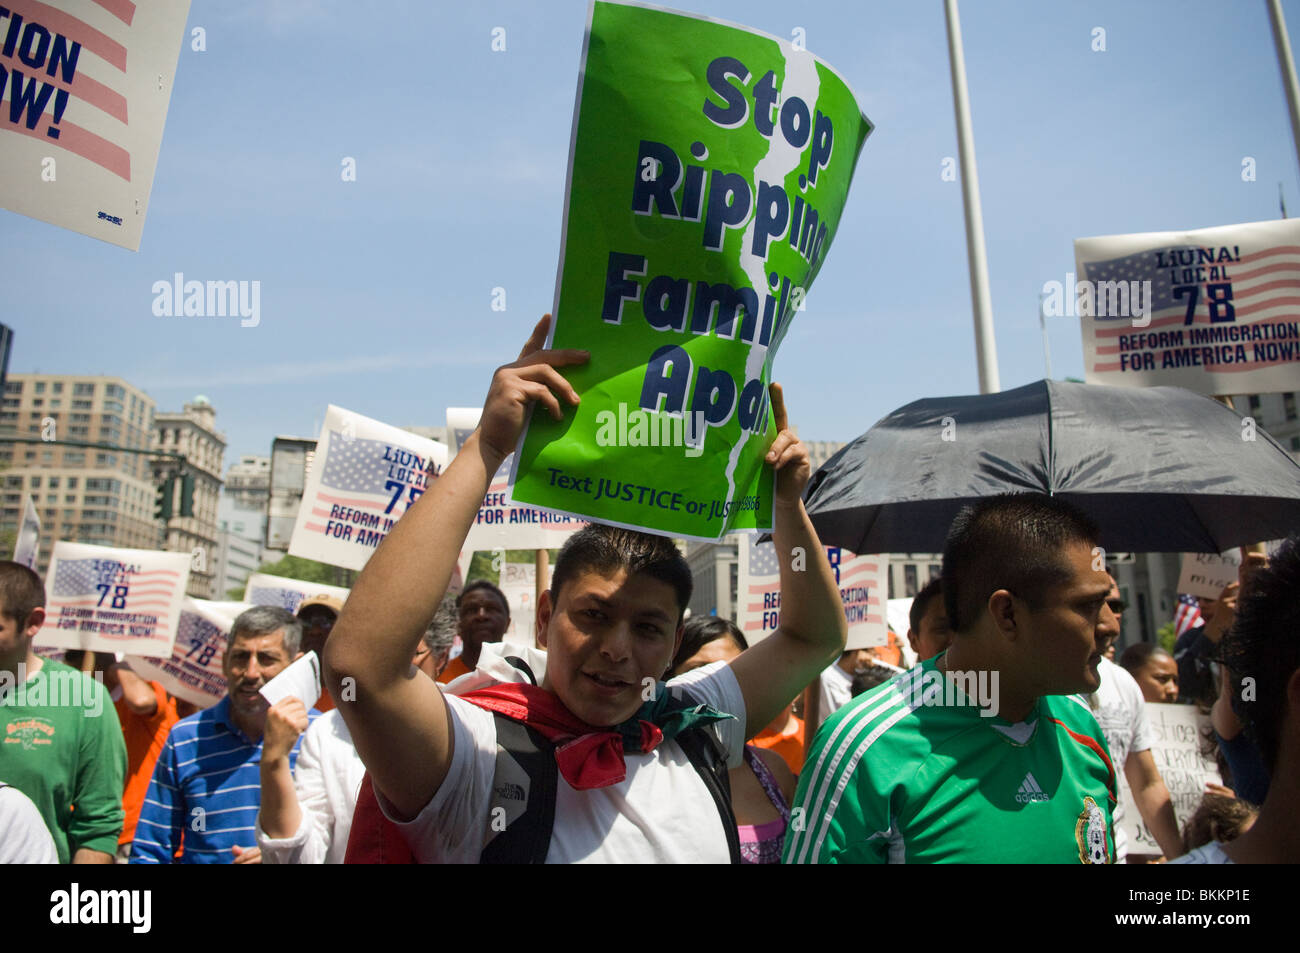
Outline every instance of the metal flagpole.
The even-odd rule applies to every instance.
[[[987,271],[987,263],[972,132],[970,120],[965,68],[956,0],[945,0],[945,9],[955,110],[956,116],[975,333],[976,352],[980,391],[984,394],[1000,391]]]
[[[1288,104],[1294,144],[1296,148],[1298,161],[1300,161],[1300,86],[1298,86],[1295,65],[1279,0],[1268,0],[1269,17]]]

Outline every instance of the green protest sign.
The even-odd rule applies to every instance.
[[[626,3],[592,3],[572,132],[563,240],[549,347],[589,349],[590,363],[563,371],[583,399],[558,422],[536,407],[516,452],[512,499],[606,522],[713,541],[736,529],[770,529],[774,472],[762,460],[775,434],[767,393],[773,358],[821,266],[837,229],[858,155],[872,127],[841,77],[810,53],[779,39],[719,21]]]

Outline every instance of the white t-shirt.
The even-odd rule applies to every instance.
[[[0,865],[21,864],[58,864],[58,857],[55,843],[37,807],[24,793],[9,785],[3,783],[0,787]]]
[[[1101,687],[1087,699],[1103,733],[1117,777],[1123,774],[1129,754],[1149,750],[1151,746],[1151,734],[1141,689],[1131,674],[1102,656],[1098,668]],[[1137,809],[1128,802],[1127,786],[1121,785],[1121,796],[1114,811],[1113,820],[1116,848],[1116,863],[1123,863],[1127,853],[1127,836],[1121,823],[1127,809]]]
[[[1212,841],[1194,850],[1168,862],[1172,864],[1231,864],[1235,862],[1224,852],[1222,843]]]
[[[557,780],[555,819],[547,863],[729,863],[726,829],[710,792],[678,744],[670,740],[646,755],[626,754],[627,776],[623,781],[606,787],[577,792],[560,776]],[[497,753],[495,723],[492,713],[445,693],[455,735],[452,762],[441,787],[416,818],[404,823],[395,820],[393,808],[381,794],[377,795],[382,810],[403,832],[418,863],[477,863],[492,830],[489,809],[492,802]],[[712,724],[733,768],[742,762],[746,712],[739,686],[728,664],[719,662],[696,669],[668,683],[689,698],[735,716]]]
[[[819,680],[820,689],[819,700],[819,725],[852,699],[852,675],[844,671],[836,662],[821,672]]]
[[[295,788],[302,816],[298,830],[291,837],[276,839],[268,837],[262,827],[260,811],[257,818],[256,837],[264,863],[287,864],[343,864],[353,816],[365,770],[340,711],[335,708],[314,720],[304,735],[294,772]]]

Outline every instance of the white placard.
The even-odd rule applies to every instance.
[[[1175,385],[1208,395],[1294,391],[1300,372],[1300,324],[1293,304],[1300,292],[1300,219],[1286,219],[1176,232],[1157,232],[1079,239],[1074,242],[1077,274],[1047,289],[1047,316],[1078,313],[1081,321],[1087,382],[1129,386]]]
[[[888,626],[886,615],[888,556],[858,556],[838,547],[826,547],[827,556],[835,573],[849,628],[846,649],[888,646]],[[779,570],[773,542],[758,544],[756,533],[739,536],[738,551],[737,622],[751,646],[776,630],[779,623],[781,600]]]
[[[288,550],[289,554],[360,570],[400,516],[422,495],[446,464],[448,453],[445,445],[332,405],[328,407]]]
[[[502,567],[499,587],[507,599],[511,614],[511,622],[510,631],[515,632],[515,640],[531,644],[533,639],[536,608],[536,563],[515,563],[507,562]]]
[[[191,554],[116,548],[58,541],[55,545],[46,582],[47,595],[46,622],[39,637],[42,645],[137,655],[170,656],[189,579]]]
[[[1200,751],[1200,736],[1209,725],[1209,716],[1200,714],[1194,706],[1147,702],[1145,706],[1152,733],[1152,755],[1159,773],[1169,791],[1179,831],[1199,806],[1207,782],[1222,783],[1215,760]],[[1114,765],[1121,797],[1125,806],[1123,826],[1128,839],[1127,851],[1131,854],[1162,854],[1161,849],[1143,823],[1125,779],[1123,765]]]
[[[31,496],[26,496],[22,521],[16,538],[13,561],[34,570],[38,559],[41,524]]]
[[[0,24],[0,206],[135,251],[139,246],[189,7],[189,0],[150,4],[123,0],[42,0],[13,0]]]
[[[321,683],[321,662],[314,651],[310,651],[289,665],[260,689],[260,694],[272,705],[289,696],[297,697],[308,710],[314,706],[322,694]]]
[[[1196,553],[1183,555],[1177,592],[1189,594],[1203,600],[1218,601],[1223,590],[1228,584],[1237,582],[1241,558],[1240,549],[1233,549],[1221,554],[1210,554]]]
[[[335,598],[341,603],[347,600],[350,590],[340,587],[254,572],[248,578],[243,602],[253,605],[277,606],[295,614],[304,601],[324,596]]]
[[[227,683],[222,666],[232,624],[240,614],[251,606],[247,603],[203,600],[187,598],[181,612],[176,641],[168,658],[130,656],[127,660],[132,670],[146,680],[159,682],[167,693],[202,708],[208,708],[220,701],[227,693]]]

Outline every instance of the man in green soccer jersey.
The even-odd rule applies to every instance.
[[[1075,695],[1099,687],[1097,630],[1116,625],[1105,600],[1111,588],[1094,523],[1072,505],[1037,493],[992,498],[962,510],[950,529],[943,560],[944,599],[954,635],[949,649],[846,705],[820,727],[802,773],[785,845],[785,863],[928,862],[1019,863],[1050,862],[1109,863],[1114,857],[1111,816],[1115,800],[1115,776],[1103,736],[1086,703]]]

